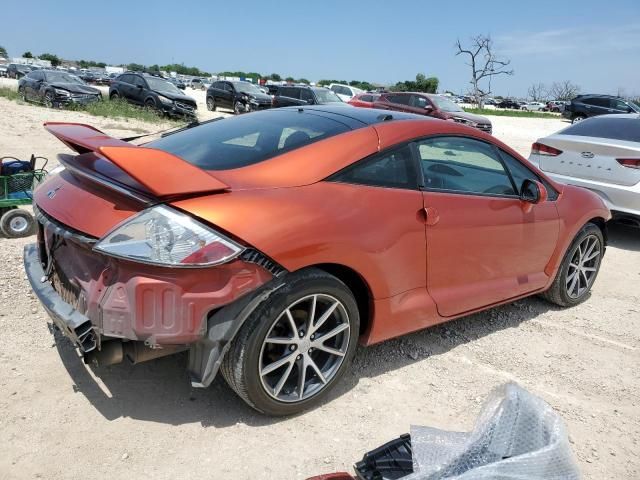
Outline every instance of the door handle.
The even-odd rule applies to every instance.
[[[439,213],[435,207],[424,207],[420,211],[424,219],[425,224],[429,226],[433,226],[439,222]]]

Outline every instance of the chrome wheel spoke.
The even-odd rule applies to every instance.
[[[585,272],[595,272],[596,270],[596,268],[594,267],[584,267],[581,269]]]
[[[574,296],[572,295],[577,283],[578,283],[579,276],[577,275],[575,275],[572,280],[568,288],[568,292],[570,296]]]
[[[315,344],[314,348],[336,356],[344,357],[346,353],[342,351],[331,347],[328,347],[320,343],[319,344]]]
[[[286,369],[285,373],[284,373],[274,389],[273,393],[276,397],[280,393],[283,387],[288,379],[295,364],[295,363],[292,358],[289,362],[289,364]]]
[[[326,384],[327,382],[326,378],[318,367],[314,360],[310,357],[309,356],[308,362],[309,366],[313,369],[320,380],[323,384]]]
[[[583,262],[587,262],[597,258],[600,254],[599,248],[598,250],[592,251],[594,252],[587,256],[583,259]]]
[[[268,365],[261,370],[260,374],[263,376],[267,375],[280,368],[288,362],[292,362],[295,357],[291,352],[282,358]]]
[[[599,263],[599,257],[601,253],[600,242],[598,238],[594,235],[590,235],[581,242],[577,247],[567,269],[565,282],[567,294],[572,298],[576,298],[580,297],[589,290],[597,272]]]
[[[289,308],[285,310],[285,316],[286,314],[291,329],[294,337],[296,337],[298,333],[296,324],[294,319]]]
[[[349,328],[348,324],[344,323],[337,326],[333,329],[316,340],[316,341],[320,343],[324,343],[327,340],[334,337],[345,330]]]
[[[315,332],[320,328],[322,327],[322,326],[331,315],[338,306],[339,304],[336,300],[336,302],[332,304],[318,320],[316,324],[312,326],[312,331]]]
[[[295,344],[297,339],[294,337],[295,338],[285,337],[270,337],[265,340],[266,343],[277,344],[286,345]]]
[[[298,399],[302,399],[304,395],[304,392],[306,380],[306,373],[308,365],[307,366],[306,356],[303,356],[300,362],[300,368],[299,366],[300,372],[298,382]]]
[[[574,272],[567,276],[566,284],[567,283],[568,285],[572,280],[576,279],[575,278],[578,274],[579,270],[576,269]]]

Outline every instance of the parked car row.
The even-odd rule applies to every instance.
[[[562,115],[574,123],[576,123],[590,117],[607,114],[615,114],[640,113],[640,106],[631,101],[615,96],[591,94],[579,95],[572,100],[563,110]]]
[[[18,83],[18,91],[23,100],[41,103],[49,107],[58,107],[73,104],[85,105],[102,99],[102,95],[99,89],[87,85],[77,76],[64,72],[56,70],[32,70],[21,78]]]

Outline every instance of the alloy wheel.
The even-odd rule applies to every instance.
[[[580,242],[574,251],[568,267],[565,283],[566,289],[568,296],[575,299],[580,297],[586,293],[590,288],[596,276],[598,269],[600,260],[601,250],[600,240],[594,235],[589,235]]]
[[[319,393],[328,385],[338,372],[347,352],[351,332],[348,313],[342,302],[332,296],[324,294],[312,294],[304,297],[290,304],[277,318],[269,330],[262,344],[259,359],[259,375],[262,386],[267,394],[278,401],[290,403],[303,401]]]
[[[45,106],[49,108],[53,108],[54,104],[54,99],[52,94],[51,93],[47,93],[46,95],[45,93],[44,102]]]

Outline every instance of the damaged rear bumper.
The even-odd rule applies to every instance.
[[[92,249],[95,240],[69,229],[35,208],[38,221],[38,244],[26,246],[24,252],[25,271],[34,292],[58,328],[76,345],[87,361],[101,365],[116,363],[126,358],[134,363],[190,349],[189,372],[194,386],[207,387],[213,380],[229,343],[252,310],[277,287],[279,277],[286,272],[257,252],[248,250],[246,255],[227,264],[201,269],[177,269],[149,266],[107,257]]]

